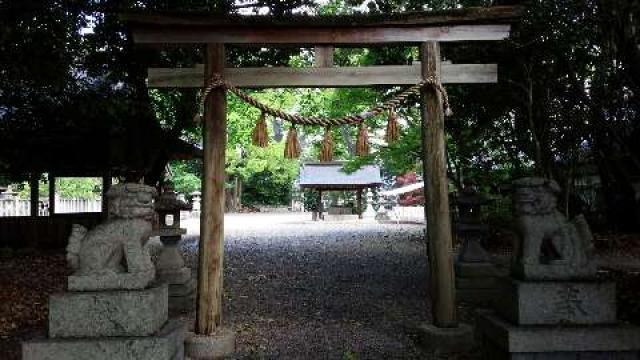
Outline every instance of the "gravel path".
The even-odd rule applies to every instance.
[[[238,358],[335,359],[403,359],[424,358],[412,340],[412,330],[415,325],[428,320],[426,285],[427,266],[421,226],[354,222],[333,223],[308,221],[309,214],[283,215],[277,214],[226,215],[224,322],[238,331]],[[189,234],[182,245],[188,262],[196,267],[198,222],[188,219]]]
[[[429,311],[426,290],[427,265],[421,226],[367,223],[315,223],[307,220],[309,215],[246,214],[225,216],[226,237],[224,322],[238,332],[238,352],[234,358],[252,359],[433,359],[434,355],[421,353],[414,343],[415,325],[428,321]],[[46,334],[47,300],[50,294],[63,291],[69,271],[63,251],[49,252],[44,251],[0,249],[0,360],[20,360],[20,342]],[[640,308],[638,300],[640,285],[638,234],[600,234],[599,261],[609,269],[602,276],[617,282],[619,319],[640,324]],[[182,245],[188,262],[196,264],[199,221],[189,220],[183,223],[190,230]],[[462,321],[472,321],[472,308],[459,304],[457,313]],[[440,359],[478,359],[480,352],[476,350]],[[493,253],[507,262],[510,249],[496,248]]]

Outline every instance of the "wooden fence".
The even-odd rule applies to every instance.
[[[55,214],[74,213],[83,213],[102,212],[102,201],[98,199],[65,199],[61,198],[56,200],[55,207]]]
[[[96,213],[102,211],[102,203],[100,199],[76,199],[56,198],[55,203],[55,214],[87,213]],[[17,198],[13,196],[0,199],[0,217],[30,216],[31,212],[31,205],[29,200]],[[48,199],[40,199],[38,212],[39,216],[49,216],[49,203]]]

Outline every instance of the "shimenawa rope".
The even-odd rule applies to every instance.
[[[224,80],[220,74],[214,74],[204,92],[200,104],[199,109],[203,109],[205,101],[213,89],[222,88],[228,90],[247,103],[261,110],[262,112],[289,122],[293,124],[308,125],[320,125],[325,127],[349,124],[359,124],[369,117],[375,116],[387,110],[392,109],[405,102],[412,95],[417,95],[424,86],[431,86],[441,94],[443,107],[447,116],[453,115],[449,103],[448,94],[437,77],[430,77],[414,85],[395,95],[385,102],[370,109],[362,113],[354,115],[348,115],[336,118],[330,118],[314,116],[304,116],[288,113],[265,104],[255,98],[232,84]],[[202,116],[198,113],[195,117]]]

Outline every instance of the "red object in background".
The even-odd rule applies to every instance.
[[[399,195],[398,200],[398,204],[402,206],[409,206],[424,205],[425,201],[423,191],[420,189],[405,194]],[[417,182],[417,174],[414,172],[410,172],[403,175],[396,176],[395,181],[394,188],[397,188],[413,184]]]
[[[394,187],[396,188],[412,184],[417,182],[417,176],[415,172],[410,172],[403,175],[396,176],[395,183]]]

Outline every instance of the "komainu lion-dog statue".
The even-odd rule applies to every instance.
[[[516,219],[516,228],[520,239],[515,243],[513,268],[514,274],[524,279],[539,280],[573,279],[588,278],[595,276],[596,268],[592,260],[592,235],[584,216],[577,216],[571,223],[557,208],[557,197],[561,189],[555,181],[539,178],[531,177],[519,179],[514,182],[514,195],[513,200]]]
[[[145,246],[152,232],[152,222],[155,214],[153,202],[156,192],[154,188],[145,185],[130,183],[113,185],[106,194],[108,201],[108,215],[107,220],[90,231],[79,225],[74,224],[67,248],[67,259],[74,272],[68,279],[68,290],[86,291],[114,289],[142,289],[155,279],[155,270],[148,251]]]

